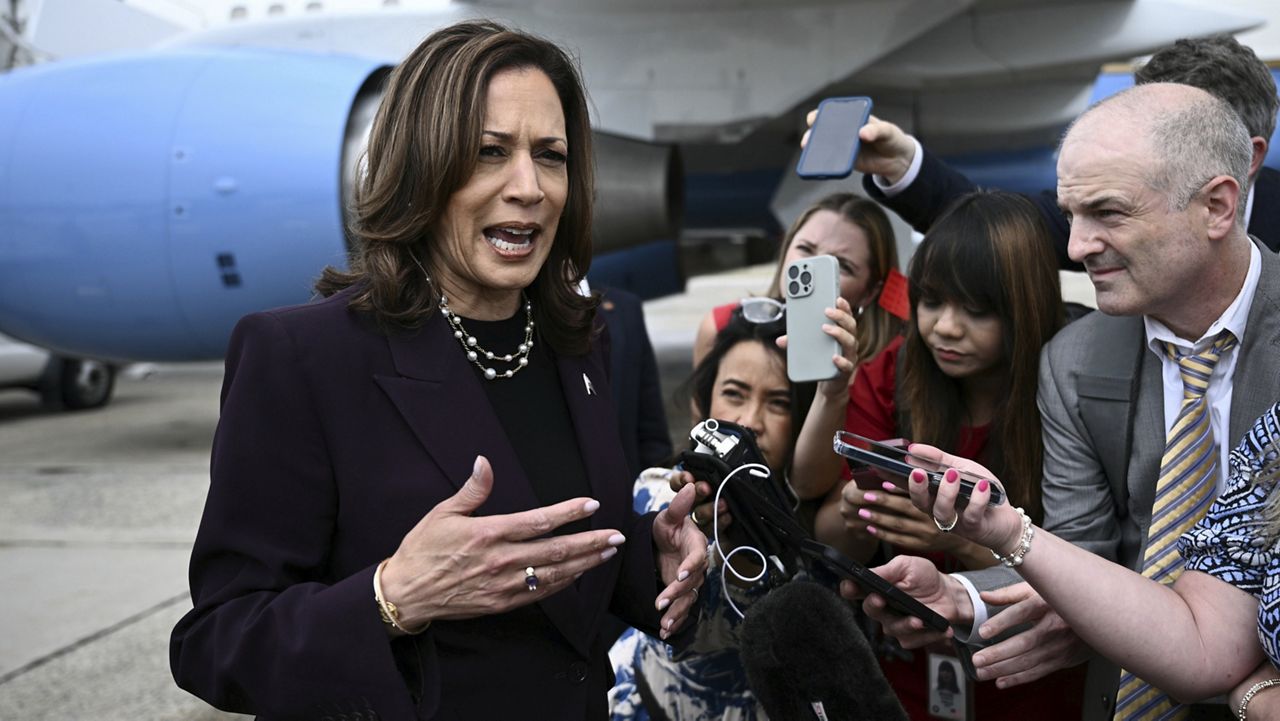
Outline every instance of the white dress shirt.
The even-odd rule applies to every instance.
[[[1212,345],[1221,331],[1228,330],[1236,337],[1237,345],[1220,358],[1210,377],[1206,395],[1214,437],[1219,447],[1218,494],[1225,489],[1229,453],[1239,440],[1230,436],[1230,412],[1233,387],[1233,377],[1240,351],[1245,339],[1246,323],[1260,277],[1261,255],[1256,245],[1250,242],[1250,264],[1243,286],[1234,300],[1202,336],[1193,343],[1177,336],[1161,322],[1148,316],[1143,317],[1147,346],[1160,360],[1162,368],[1164,425],[1166,436],[1176,420],[1181,407],[1183,396],[1183,383],[1178,363],[1164,352],[1162,342],[1169,342],[1178,347],[1181,354],[1199,352]]]

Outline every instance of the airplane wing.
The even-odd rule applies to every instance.
[[[776,117],[797,114],[827,94],[873,94],[882,111],[896,107],[917,123],[916,131],[940,149],[970,149],[1021,137],[1038,143],[1082,109],[1100,64],[1145,54],[1179,37],[1244,30],[1261,21],[1218,10],[1188,7],[1169,0],[919,0],[788,1],[784,0],[486,0],[454,4],[432,11],[389,8],[357,13],[316,13],[252,23],[234,23],[172,39],[174,45],[209,44],[251,45],[364,55],[394,63],[435,28],[469,17],[494,17],[561,42],[579,55],[600,130],[636,139],[674,143],[735,143]]]
[[[603,3],[457,3],[435,11],[396,10],[303,16],[250,24],[234,24],[173,39],[172,45],[249,45],[366,55],[392,61],[404,56],[421,38],[440,26],[469,17],[494,17],[560,42],[577,53],[597,112],[596,127],[619,135],[658,142],[735,142],[766,120],[783,113],[821,88],[882,57],[968,8],[973,0],[857,0],[853,2],[736,2],[641,3],[613,0]]]

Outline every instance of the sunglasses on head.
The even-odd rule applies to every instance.
[[[743,318],[751,323],[768,323],[777,321],[783,318],[785,313],[785,303],[769,297],[750,297],[739,300]]]

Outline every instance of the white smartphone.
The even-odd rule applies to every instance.
[[[832,379],[839,374],[832,358],[841,352],[838,342],[822,330],[822,325],[830,322],[825,315],[825,308],[835,308],[839,287],[839,272],[837,260],[828,254],[799,259],[789,264],[783,271],[782,284],[786,300],[787,368],[789,379],[793,382],[806,382]]]

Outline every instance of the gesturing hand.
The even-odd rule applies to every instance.
[[[663,583],[667,584],[656,600],[657,610],[666,610],[661,622],[660,636],[664,639],[678,631],[685,621],[697,597],[696,590],[703,582],[707,560],[707,540],[689,516],[696,498],[693,483],[684,486],[666,508],[655,516],[653,527],[653,539],[658,570]]]
[[[619,531],[610,528],[560,536],[542,537],[562,525],[591,516],[600,506],[595,499],[578,498],[513,514],[482,517],[470,516],[487,500],[494,483],[492,469],[484,456],[478,456],[471,475],[457,493],[436,505],[406,534],[397,550],[384,567],[381,580],[385,599],[397,605],[402,626],[412,629],[435,619],[461,619],[501,613],[556,593],[590,569],[610,559],[626,539]],[[532,591],[525,582],[525,568],[534,567],[537,587]]]

